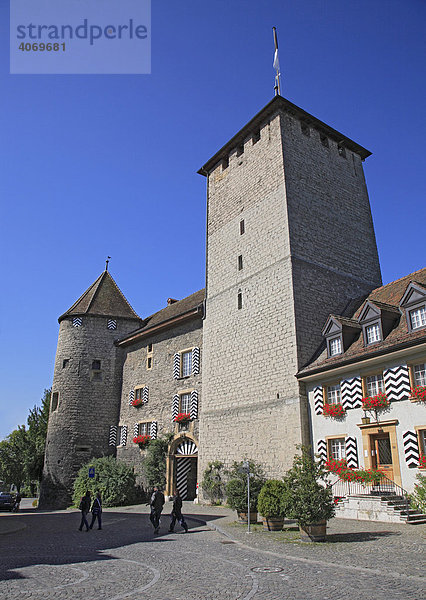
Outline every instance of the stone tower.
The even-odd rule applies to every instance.
[[[276,97],[205,164],[199,172],[207,177],[207,249],[206,314],[203,331],[203,402],[200,417],[200,474],[204,471],[208,461],[220,459],[225,463],[248,458],[264,464],[270,476],[280,476],[290,466],[297,443],[310,443],[306,398],[295,377],[296,372],[312,355],[320,343],[322,326],[330,312],[342,313],[349,299],[365,294],[382,283],[374,231],[362,164],[370,152],[280,96]]]
[[[40,499],[40,506],[62,508],[70,505],[73,481],[79,468],[91,458],[111,454],[116,448],[109,445],[109,427],[118,424],[124,351],[115,345],[114,341],[139,327],[142,321],[133,310],[106,269],[99,277],[59,320],[60,325],[53,380],[51,405],[46,445],[45,460]]]

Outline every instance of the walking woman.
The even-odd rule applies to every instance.
[[[86,491],[86,495],[82,497],[80,503],[79,508],[81,511],[81,520],[79,529],[81,532],[84,524],[86,527],[86,531],[89,531],[89,527],[86,515],[89,513],[91,501],[91,496],[90,491]]]
[[[96,520],[97,517],[98,521],[98,530],[102,530],[102,521],[101,517],[102,513],[102,504],[101,495],[99,491],[98,491],[94,500],[93,503],[91,511],[92,513],[92,521],[90,525],[90,529],[92,529],[94,524]]]

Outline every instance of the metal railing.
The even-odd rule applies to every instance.
[[[334,498],[341,498],[351,496],[369,496],[390,497],[395,496],[395,498],[405,505],[405,511],[409,514],[410,503],[408,493],[400,486],[384,475],[377,482],[364,482],[346,481],[338,479],[330,486],[333,492]]]

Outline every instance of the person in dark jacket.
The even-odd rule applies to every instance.
[[[165,502],[164,495],[158,488],[157,486],[154,486],[154,490],[150,500],[150,504],[151,510],[150,519],[152,524],[154,528],[154,533],[158,535],[159,529],[159,525],[161,513]]]
[[[89,531],[89,526],[86,515],[88,514],[90,510],[91,500],[91,496],[90,491],[86,491],[86,493],[81,499],[80,503],[79,508],[81,512],[81,520],[79,529],[81,532],[84,524],[86,527],[86,531]]]
[[[171,514],[172,519],[170,525],[169,532],[173,532],[177,520],[183,528],[186,534],[188,531],[188,527],[182,514],[182,499],[180,496],[179,490],[177,490],[173,500],[173,506]]]
[[[102,517],[101,519],[102,511],[102,504],[101,495],[99,491],[98,491],[92,505],[92,510],[91,508],[92,516],[92,521],[89,527],[91,529],[92,529],[97,517],[98,521],[98,530],[102,530]]]

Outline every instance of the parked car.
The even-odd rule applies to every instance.
[[[4,492],[0,492],[0,510],[7,510],[12,511],[15,505],[15,496],[9,493]]]

